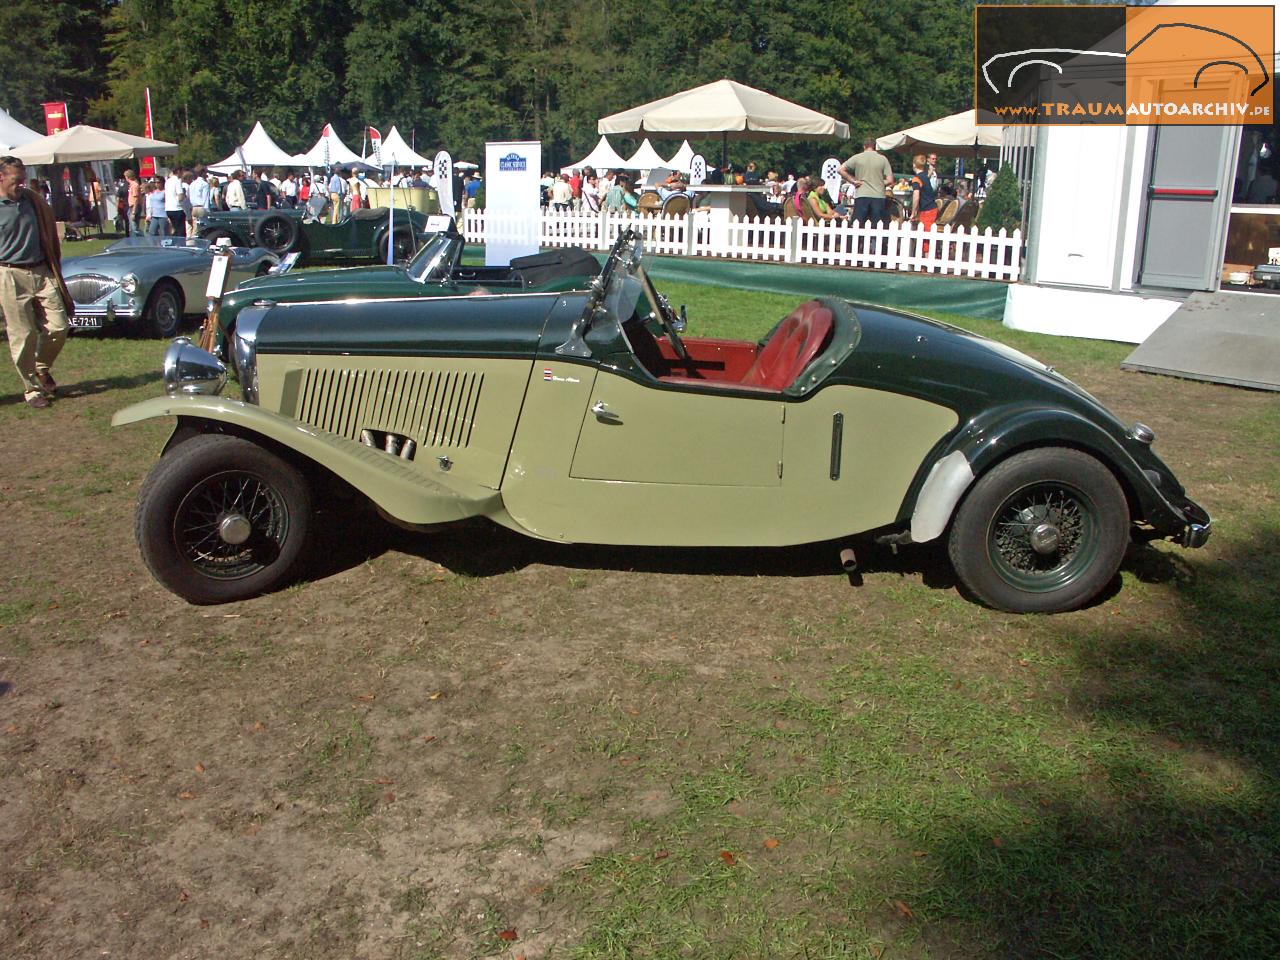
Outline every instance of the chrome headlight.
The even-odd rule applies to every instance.
[[[256,358],[257,348],[257,339],[260,323],[274,304],[268,301],[262,304],[243,310],[236,320],[234,339],[232,347],[238,379],[241,386],[243,399],[250,403],[258,403],[259,389]]]
[[[166,391],[169,395],[216,395],[224,388],[227,378],[227,371],[223,363],[211,354],[195,346],[189,338],[182,337],[174,339],[164,353],[163,377]]]
[[[132,295],[137,292],[139,280],[136,275],[130,273],[125,275],[120,281],[120,287],[126,293]]]

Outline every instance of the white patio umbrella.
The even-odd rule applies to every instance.
[[[37,139],[41,136],[37,131],[27,127],[16,120],[4,110],[0,108],[0,150],[7,153],[17,146],[25,144]]]
[[[642,132],[675,138],[702,137],[719,133],[722,140],[722,156],[727,156],[728,139],[758,141],[821,138],[849,138],[848,124],[764,91],[727,79],[722,79],[608,116],[598,121],[598,133],[615,134]]]
[[[86,125],[77,125],[52,135],[39,138],[14,149],[11,153],[29,165],[81,163],[95,161],[128,159],[149,156],[174,155],[178,150],[177,144]]]
[[[969,110],[880,137],[876,141],[877,149],[904,152],[933,152],[950,156],[967,156],[971,154],[997,155],[1003,139],[1002,127],[976,126],[974,111]]]

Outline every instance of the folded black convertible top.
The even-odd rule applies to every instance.
[[[596,257],[580,247],[568,247],[511,259],[510,267],[526,286],[538,286],[560,277],[575,276],[593,277],[599,273],[600,265]]]

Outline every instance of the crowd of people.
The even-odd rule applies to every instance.
[[[757,186],[761,189],[746,194],[757,215],[766,217],[797,216],[810,221],[857,222],[881,225],[889,220],[908,220],[928,228],[935,222],[941,200],[956,200],[959,208],[983,197],[989,180],[985,172],[973,180],[962,177],[947,178],[941,174],[936,153],[915,155],[910,177],[896,178],[886,157],[876,150],[874,140],[868,139],[860,152],[840,166],[841,183],[837,196],[830,195],[826,182],[819,176],[801,172],[761,171],[753,160],[739,173],[731,164],[709,168],[703,183]],[[541,180],[542,207],[555,212],[637,211],[643,209],[642,196],[653,193],[659,206],[673,195],[687,195],[694,206],[706,198],[683,172],[673,172],[666,179],[639,186],[633,172],[624,170],[598,171],[589,166],[555,175],[546,171]]]
[[[133,169],[125,169],[115,185],[116,228],[119,233],[158,236],[195,236],[200,218],[210,211],[271,209],[275,207],[294,208],[307,205],[314,197],[324,197],[335,221],[347,210],[358,210],[369,205],[369,187],[385,185],[379,175],[361,170],[335,168],[331,174],[303,174],[290,170],[236,170],[221,177],[198,164],[190,168],[175,166],[166,176],[141,179]],[[430,186],[430,173],[425,168],[415,172],[408,169],[398,170],[390,180],[395,187]]]

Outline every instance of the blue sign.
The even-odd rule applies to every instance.
[[[503,157],[499,158],[499,172],[522,172],[526,170],[527,166],[527,162],[525,157],[513,151]]]

